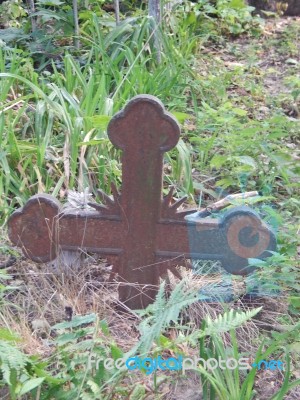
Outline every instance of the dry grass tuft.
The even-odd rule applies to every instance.
[[[47,338],[51,333],[50,326],[67,318],[71,308],[73,314],[83,315],[93,312],[98,314],[99,318],[107,321],[112,336],[115,341],[124,351],[128,350],[137,342],[139,335],[137,328],[140,318],[133,312],[123,313],[118,306],[117,282],[109,282],[110,268],[105,262],[97,257],[88,256],[84,259],[81,268],[54,268],[50,265],[46,266],[23,260],[14,265],[9,271],[14,277],[11,285],[19,287],[5,297],[9,303],[2,308],[2,320],[22,336],[24,340],[24,347],[28,353],[49,353],[49,347]],[[181,316],[181,322],[189,325],[191,331],[200,328],[202,319],[209,316],[213,319],[230,307],[246,309],[244,305],[239,301],[227,303],[201,301],[189,307]],[[198,275],[184,268],[180,268],[180,273],[190,287],[201,290],[211,284],[220,282],[220,275]],[[249,344],[258,334],[258,330],[254,322],[251,321],[237,331],[242,349],[246,348],[249,352]],[[172,275],[168,275],[170,289],[179,281]],[[238,287],[234,291],[242,289]],[[173,329],[172,335],[176,334]],[[237,286],[241,286],[238,281]]]

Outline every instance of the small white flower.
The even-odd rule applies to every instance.
[[[68,191],[68,195],[67,202],[66,206],[70,208],[80,209],[84,210],[85,209],[91,209],[91,207],[87,204],[91,201],[92,197],[92,195],[93,194],[89,193],[89,187],[85,188],[83,192],[78,192],[71,190]]]

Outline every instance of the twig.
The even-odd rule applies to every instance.
[[[73,9],[74,27],[74,46],[78,51],[80,47],[79,36],[79,30],[78,11],[78,2],[77,0],[73,0]]]
[[[29,8],[29,15],[31,23],[31,29],[33,34],[36,31],[37,27],[37,23],[36,19],[33,15],[35,12],[36,11],[35,8],[34,0],[27,0]]]
[[[199,216],[204,217],[209,216],[212,212],[216,212],[221,210],[231,204],[233,200],[251,198],[249,197],[254,197],[258,195],[258,191],[252,191],[250,192],[240,193],[226,196],[226,197],[212,204],[212,205],[205,208],[199,210]]]
[[[118,25],[120,21],[120,13],[119,0],[114,0],[115,12],[116,25]]]

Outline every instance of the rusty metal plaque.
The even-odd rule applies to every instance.
[[[248,266],[248,258],[264,258],[270,256],[270,250],[276,250],[276,239],[271,230],[254,211],[246,207],[236,207],[220,218],[201,218],[196,210],[178,211],[185,198],[179,200],[172,204],[173,192],[172,188],[167,196],[162,197],[163,167],[163,154],[176,146],[180,135],[180,128],[174,117],[167,113],[158,98],[147,95],[141,95],[132,99],[123,110],[114,116],[108,125],[108,136],[112,143],[122,151],[122,186],[120,194],[112,185],[113,198],[100,191],[103,204],[90,202],[91,210],[63,210],[59,202],[53,197],[45,194],[33,196],[24,207],[14,212],[7,223],[10,240],[16,245],[21,247],[26,257],[38,262],[45,262],[55,259],[61,250],[75,250],[82,249],[88,252],[96,252],[111,260],[120,283],[119,288],[119,299],[131,309],[143,308],[152,302],[157,292],[160,277],[164,276],[168,269],[179,277],[176,267],[187,259],[205,259],[220,260],[224,268],[232,274],[248,275],[253,269]]]

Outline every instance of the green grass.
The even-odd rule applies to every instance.
[[[171,43],[166,36],[164,49],[166,53],[160,65],[156,64],[151,55],[151,44],[148,38],[151,22],[147,17],[140,17],[133,21],[123,23],[104,34],[99,28],[95,14],[92,19],[93,25],[83,30],[82,41],[86,44],[79,59],[67,52],[63,56],[60,68],[52,61],[52,72],[45,71],[39,75],[33,69],[32,60],[23,53],[21,58],[16,51],[1,51],[0,56],[1,101],[3,113],[1,119],[1,134],[0,138],[1,148],[6,149],[0,160],[0,169],[5,172],[0,183],[2,190],[2,209],[4,209],[4,220],[17,202],[21,206],[33,193],[46,192],[61,196],[68,188],[76,188],[80,190],[88,186],[95,189],[99,187],[109,192],[111,182],[120,183],[119,155],[112,147],[106,135],[106,127],[112,115],[123,107],[127,100],[137,94],[146,93],[155,95],[166,103],[171,99],[169,106],[170,111],[184,109],[186,102],[184,94],[188,65],[185,60],[171,66],[167,66],[167,57],[174,57]],[[9,204],[10,197],[15,199],[14,204]],[[11,63],[5,62],[10,57]]]
[[[267,222],[274,225],[278,239],[278,253],[264,262],[252,261],[257,264],[257,278],[282,291],[281,302],[286,303],[288,316],[278,318],[277,322],[291,325],[280,338],[273,333],[267,348],[259,347],[257,356],[269,356],[273,351],[281,355],[278,342],[286,354],[300,348],[293,322],[296,308],[283,299],[299,299],[299,269],[296,259],[300,203],[299,188],[299,119],[296,112],[299,107],[298,50],[299,27],[292,23],[283,28],[282,35],[272,34],[270,38],[259,37],[258,23],[240,1],[232,2],[221,0],[213,9],[207,1],[178,5],[172,12],[166,11],[159,33],[162,43],[162,60],[158,63],[151,32],[153,21],[139,8],[116,27],[113,16],[99,8],[80,9],[80,50],[72,48],[72,23],[58,29],[55,21],[45,25],[35,41],[19,34],[13,39],[8,39],[8,31],[1,34],[7,41],[0,49],[0,225],[4,225],[14,209],[25,204],[29,197],[45,191],[64,201],[69,189],[83,190],[87,187],[96,194],[97,187],[110,194],[111,183],[121,186],[120,154],[108,140],[106,129],[109,121],[134,95],[147,93],[157,96],[178,119],[182,128],[182,136],[176,148],[165,155],[164,191],[170,184],[175,185],[177,197],[188,193],[190,203],[206,206],[229,193],[258,190],[263,201],[253,204]],[[14,355],[21,362],[11,366],[8,358],[2,357],[3,384],[10,388],[12,398],[20,398],[22,393],[31,392],[36,399],[59,394],[60,398],[108,399],[116,395],[132,399],[143,398],[150,390],[154,396],[159,390],[160,380],[156,375],[150,386],[141,372],[137,380],[125,374],[109,374],[104,371],[86,371],[84,367],[90,354],[95,352],[116,357],[124,351],[115,341],[120,337],[110,334],[107,322],[95,316],[90,325],[76,326],[65,323],[53,329],[59,332],[55,340],[48,338],[55,349],[45,364],[16,350]],[[228,318],[235,321],[232,310],[223,317],[207,319],[208,305],[202,305],[200,319],[210,320],[209,329],[204,332],[193,319],[191,310],[183,314],[180,304],[189,305],[194,296],[181,283],[169,298],[165,298],[162,286],[154,308],[150,307],[122,325],[122,318],[106,306],[106,298],[95,311],[108,314],[113,326],[122,326],[129,342],[139,329],[140,337],[130,349],[156,353],[185,349],[195,352],[195,344],[201,337],[202,355],[233,353],[240,354],[240,331],[234,332],[241,324],[229,325]],[[37,277],[30,285],[16,289],[7,284],[4,274],[0,288],[2,307],[0,317],[7,329],[19,331],[35,351],[40,338],[34,338],[26,321],[48,312],[47,307],[54,307],[57,312],[62,306],[56,298],[58,292],[65,298],[73,300],[78,314],[88,314],[99,301],[99,292],[111,297],[115,287],[107,292],[104,286],[91,293],[85,276],[73,276],[67,284],[54,277],[48,280],[26,270],[26,275]],[[216,391],[220,398],[251,398],[258,377],[251,371],[246,377],[235,372],[208,374],[198,369],[205,396],[213,399]],[[295,361],[292,353],[286,360],[288,366],[276,399],[281,399],[290,387],[299,383],[289,368]],[[25,18],[20,12],[12,22],[28,31]],[[56,7],[61,24],[71,6]],[[6,331],[0,331],[0,341],[16,344]],[[216,335],[231,330],[231,335],[223,341]],[[8,302],[11,289],[19,309]],[[6,242],[1,248],[1,255],[11,254]],[[187,323],[180,325],[182,315],[187,315]],[[236,40],[236,34],[243,34],[240,40]],[[252,353],[254,344],[249,340]]]

